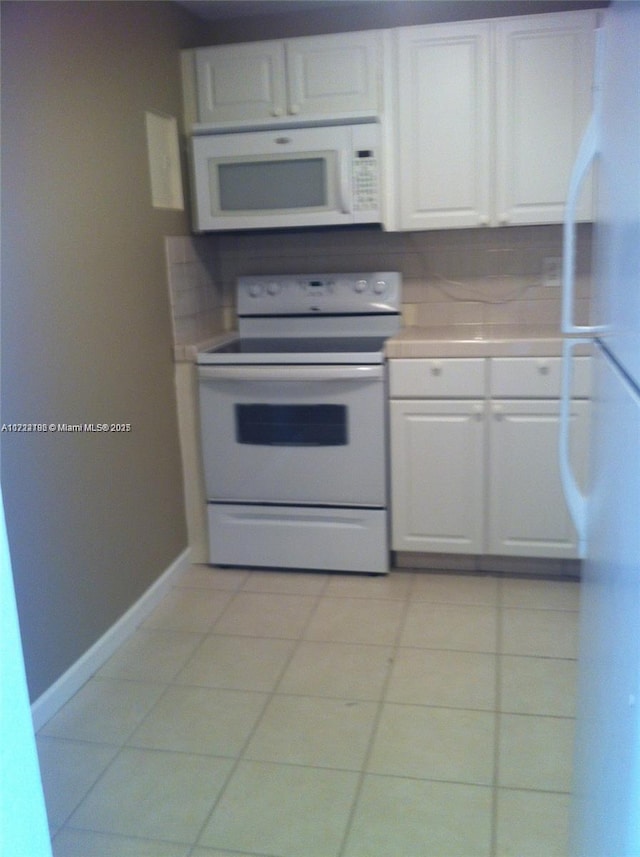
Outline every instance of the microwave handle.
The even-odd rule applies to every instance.
[[[348,159],[345,153],[339,154],[339,166],[337,180],[337,187],[338,203],[341,211],[345,214],[351,214],[351,209],[349,203],[350,195],[349,191],[350,175]]]

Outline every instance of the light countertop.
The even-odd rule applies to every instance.
[[[556,327],[525,325],[469,325],[438,326],[426,327],[411,326],[405,327],[386,342],[385,351],[387,358],[495,357],[508,356],[522,356],[545,357],[561,356],[563,337]],[[198,352],[224,343],[238,335],[232,331],[219,334],[201,342],[174,347],[174,358],[176,362],[195,362]],[[588,353],[588,346],[583,346],[576,349],[577,354]]]
[[[387,358],[493,357],[510,356],[537,356],[544,357],[561,356],[563,337],[556,327],[521,325],[454,325],[443,327],[423,327],[411,326],[403,328],[399,333],[387,340],[385,351]]]
[[[179,363],[187,362],[190,363],[195,363],[199,352],[208,350],[214,347],[223,345],[227,342],[237,337],[237,331],[230,331],[217,334],[201,341],[190,344],[174,345],[174,362]]]

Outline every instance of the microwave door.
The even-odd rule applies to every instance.
[[[197,137],[193,139],[193,155],[195,186],[195,223],[197,231],[235,229],[336,225],[353,223],[351,153],[349,128],[320,128]]]
[[[331,150],[275,156],[269,155],[260,158],[218,162],[210,174],[211,198],[215,202],[216,214],[220,221],[235,221],[241,228],[245,219],[247,227],[322,225],[351,222],[348,212],[348,178],[341,152]]]

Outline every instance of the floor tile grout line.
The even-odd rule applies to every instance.
[[[496,636],[495,674],[495,724],[494,747],[494,763],[491,818],[491,838],[490,851],[491,857],[498,857],[498,812],[500,765],[500,746],[502,722],[501,706],[502,690],[502,665],[501,660],[503,645],[503,582],[499,579],[497,593]]]
[[[362,794],[367,773],[367,769],[373,750],[384,708],[389,685],[396,660],[398,648],[404,629],[415,581],[415,574],[413,577],[403,600],[404,604],[402,614],[399,621],[391,651],[385,679],[382,685],[369,739],[362,761],[362,769],[359,774],[358,780],[351,808],[346,823],[342,840],[339,848],[336,857],[345,857],[347,846]]]
[[[80,743],[95,746],[108,746],[116,748],[116,752],[96,778],[84,792],[58,827],[56,834],[67,827],[70,820],[80,807],[89,797],[96,787],[103,779],[123,752],[128,747],[127,743],[135,732],[146,719],[159,702],[166,694],[172,685],[171,683],[175,678],[182,667],[180,667],[173,676],[173,678],[170,682],[156,680],[156,683],[163,685],[163,689],[160,695],[151,708],[144,716],[140,722],[133,728],[124,741],[120,741],[115,744],[108,742],[87,741],[85,740],[81,741],[75,740],[75,743]],[[91,681],[97,678],[104,679],[118,680],[117,676],[99,675],[97,670],[85,683],[84,687]],[[72,740],[74,739],[55,738],[55,736],[49,736],[43,735],[40,737],[51,738],[54,740]],[[128,679],[133,682],[139,682],[144,680],[138,679]],[[139,626],[136,631],[141,630],[142,626]],[[81,688],[75,693],[77,694]]]
[[[161,838],[153,838],[138,836],[134,834],[125,834],[113,831],[107,832],[86,827],[65,825],[65,827],[58,829],[52,838],[52,842],[61,832],[70,832],[85,833],[113,838],[115,840],[133,840],[137,842],[155,844],[160,843],[175,847],[184,847],[189,855],[194,846],[189,841],[183,841],[169,840]]]
[[[122,753],[124,748],[123,746],[118,746],[116,752],[90,786],[86,789],[73,808],[67,815],[62,823],[58,826],[58,833],[67,827],[72,817],[78,810],[82,804],[94,790],[99,783],[103,780],[107,773]],[[93,831],[96,832],[103,832],[101,831]]]
[[[244,755],[259,727],[272,700],[277,694],[277,689],[295,654],[304,640],[304,635],[317,610],[322,595],[317,594],[315,607],[310,612],[304,625],[288,658],[282,667],[271,691],[265,694],[265,702],[252,728],[249,732],[213,804],[207,816],[197,834],[192,850],[199,846],[202,836],[212,820],[216,810],[237,771],[244,759]],[[256,639],[270,639],[272,638],[257,637]]]
[[[212,630],[225,611],[234,600],[235,596],[238,592],[237,590],[212,625],[209,633],[199,634],[202,638],[194,651],[176,671],[173,675],[172,679],[167,682],[158,682],[164,685],[164,689],[150,710],[132,730],[124,741],[117,744],[102,743],[100,746],[109,746],[117,748],[113,757],[101,772],[95,780],[83,794],[73,808],[68,814],[58,828],[58,832],[66,827],[71,818],[106,774],[107,772],[122,754],[124,750],[131,749],[146,752],[175,752],[179,753],[183,752],[187,755],[204,755],[196,753],[188,753],[185,751],[163,750],[159,748],[147,748],[137,747],[128,743],[136,732],[148,718],[153,710],[155,710],[160,701],[164,698],[172,687],[179,687],[182,685],[176,685],[175,680],[177,676],[191,659],[195,652],[201,648],[205,640],[212,632]],[[214,805],[214,810],[227,785],[231,776],[237,767],[244,751],[244,744],[243,749],[237,759],[224,783],[222,788]],[[268,694],[265,693],[265,703],[257,719],[251,734],[252,735],[261,720],[272,693]],[[194,847],[196,847],[199,838],[204,830],[204,825],[196,839]],[[75,743],[96,744],[100,742],[93,742],[88,741]],[[211,755],[210,758],[235,758],[233,757],[222,757]],[[164,631],[173,629],[145,629],[152,631],[157,630]],[[297,649],[297,646],[293,646],[292,658],[294,653]],[[174,633],[182,633],[182,631],[177,631]],[[114,678],[107,675],[106,678]],[[133,682],[137,679],[129,679]],[[250,739],[251,735],[247,740],[247,744]],[[210,815],[214,812],[212,808]],[[93,831],[99,833],[103,831]]]
[[[280,857],[282,856],[271,852],[259,852],[255,851],[247,852],[246,850],[240,851],[236,849],[225,849],[224,853],[230,857],[238,856],[236,857]],[[193,857],[198,849],[204,848],[205,852],[211,849],[199,845],[197,842],[191,846],[185,857]]]
[[[497,637],[496,652],[484,653],[493,655],[496,666],[495,699],[496,728],[495,732],[494,765],[492,806],[492,855],[497,851],[497,813],[498,795],[502,792],[514,791],[547,794],[568,794],[562,791],[504,786],[499,786],[499,741],[502,715],[509,714],[514,716],[569,720],[576,718],[553,714],[531,714],[527,712],[502,712],[500,703],[502,686],[502,657],[575,661],[575,658],[557,658],[552,655],[524,654],[507,652],[503,654],[503,616],[505,610],[538,610],[567,613],[574,613],[579,611],[570,609],[555,610],[546,606],[535,607],[505,604],[500,580],[496,605],[497,625]],[[322,590],[311,595],[315,600],[315,604],[308,616],[301,632],[294,637],[277,638],[260,636],[252,639],[284,639],[294,642],[288,657],[281,667],[278,677],[269,692],[235,688],[211,688],[205,685],[206,689],[239,692],[259,693],[265,697],[265,702],[247,739],[237,756],[215,757],[236,760],[220,789],[213,808],[192,846],[186,845],[193,852],[199,847],[198,842],[216,807],[244,756],[248,745],[263,719],[270,701],[277,695],[296,696],[309,696],[309,694],[284,694],[278,691],[285,673],[302,644],[306,642],[322,642],[365,647],[377,646],[389,649],[389,645],[360,642],[325,640],[305,640],[306,630],[316,614],[323,597],[358,599],[353,594],[337,595],[326,595],[329,582],[329,577],[323,583]],[[166,695],[170,687],[182,687],[194,685],[176,684],[176,678],[201,648],[205,640],[216,635],[215,626],[235,597],[246,590],[237,588],[224,609],[206,632],[187,632],[202,637],[193,652],[189,654],[186,661],[177,670],[172,679],[164,680],[103,675],[95,675],[91,678],[137,683],[152,683],[163,686],[160,695],[149,710],[123,741],[117,743],[75,739],[52,735],[42,735],[47,739],[115,748],[115,754],[56,830],[54,836],[66,829],[75,829],[67,824],[80,805],[93,790],[129,743],[132,736],[148,718],[150,714]],[[410,584],[402,598],[379,598],[373,599],[391,602],[402,601],[404,605],[391,651],[392,659],[388,666],[380,697],[377,701],[377,710],[368,742],[361,771],[351,771],[359,774],[359,780],[340,849],[340,855],[346,848],[361,795],[367,767],[372,751],[386,699],[393,669],[399,650],[403,649],[428,650],[433,647],[414,646],[402,647],[400,643],[408,612],[414,594],[416,578],[413,574]],[[253,592],[257,595],[309,595],[309,593]],[[139,748],[135,749],[153,752],[181,752],[154,748]],[[469,605],[467,601],[434,602],[429,603],[449,603],[472,606],[491,606],[487,605]],[[150,631],[174,631],[182,634],[185,629],[140,629]],[[217,636],[247,638],[248,635],[224,633]],[[326,766],[300,765],[300,767],[326,769]],[[467,651],[447,647],[436,651]],[[421,780],[424,778],[402,777],[396,778]],[[451,706],[425,706],[440,708],[451,708]],[[187,755],[203,755],[188,751]],[[471,648],[470,653],[481,654]],[[369,699],[361,701],[372,702],[376,700]],[[98,834],[106,831],[90,831]],[[421,597],[417,602],[424,602]],[[320,696],[326,699],[332,697]],[[426,707],[416,703],[420,707]]]
[[[403,612],[398,625],[392,650],[391,662],[389,666],[378,704],[377,710],[363,763],[363,769],[360,773],[359,782],[349,818],[345,830],[345,834],[342,849],[346,846],[347,839],[358,802],[365,776],[366,767],[370,756],[381,716],[395,658],[398,651],[413,589],[415,579],[414,575],[409,588],[402,599],[397,598],[389,599],[373,599],[395,601],[402,600],[404,604]],[[333,598],[338,598],[342,597],[353,598],[351,594],[343,596],[325,595],[319,594],[316,605],[309,617],[300,637],[280,675],[279,679],[269,697],[256,724],[241,753],[241,757],[243,757],[247,747],[259,725],[271,700],[277,693],[285,671],[301,645],[305,640],[305,632],[317,611],[322,597]],[[233,772],[231,772],[218,798],[217,804],[228,784]],[[362,643],[355,643],[352,645],[370,645]],[[239,763],[239,759],[234,767],[235,771]],[[211,810],[210,819],[216,807]],[[317,642],[335,642],[329,640]],[[202,834],[202,830],[198,838],[198,842]],[[304,765],[303,767],[316,767]],[[329,586],[327,582],[325,589]],[[372,600],[368,598],[364,600]],[[214,629],[211,633],[215,633]]]

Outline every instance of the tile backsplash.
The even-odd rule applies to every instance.
[[[403,321],[405,325],[438,326],[456,324],[539,324],[560,327],[560,287],[544,285],[545,260],[561,257],[562,231],[560,226],[511,227],[405,233],[382,232],[371,227],[268,233],[220,234],[191,237],[170,237],[166,239],[168,274],[176,345],[192,344],[235,327],[234,308],[234,287],[237,276],[251,274],[397,270],[403,274]],[[589,316],[592,226],[584,224],[577,228],[576,322],[586,323]]]
[[[222,284],[218,276],[217,251],[215,240],[208,237],[175,236],[165,238],[165,251],[173,327],[174,345],[179,346],[195,344],[231,328],[233,323],[230,317],[231,309],[224,301]]]

